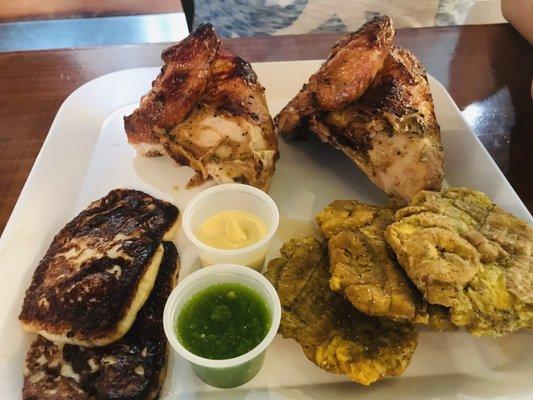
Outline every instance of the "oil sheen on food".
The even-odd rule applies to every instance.
[[[265,223],[258,217],[248,212],[237,210],[229,210],[215,214],[207,219],[198,229],[197,236],[200,241],[207,245],[218,249],[227,250],[244,248],[253,244],[261,240],[267,233],[268,229]]]
[[[263,299],[253,290],[241,284],[233,283],[221,283],[210,286],[194,295],[185,305],[178,317],[175,327],[178,340],[193,354],[210,359],[230,359],[244,354],[256,347],[265,337],[271,325],[271,315],[268,307]]]

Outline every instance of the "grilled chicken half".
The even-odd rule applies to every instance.
[[[297,118],[287,116],[292,102],[277,116],[278,128],[282,134],[304,134],[308,131],[312,131],[323,141],[344,152],[369,178],[372,182],[390,195],[398,205],[404,205],[418,192],[425,189],[440,190],[443,177],[443,153],[440,137],[440,129],[435,116],[433,102],[426,74],[418,59],[407,50],[396,48],[388,50],[382,67],[362,95],[346,105],[333,109],[323,107],[315,94],[308,95],[312,104]],[[294,127],[284,121],[298,121]],[[309,88],[305,87],[293,102]],[[382,54],[382,49],[378,48],[375,53]],[[370,62],[375,61],[375,55],[369,58]],[[338,73],[344,76],[345,72],[341,69]],[[365,25],[359,31],[365,31]]]
[[[161,73],[153,83],[151,91],[141,99],[141,104],[132,115],[125,117],[125,127],[129,142],[143,155],[149,156],[160,155],[165,151],[181,165],[190,165],[197,173],[190,183],[197,184],[212,178],[218,183],[241,182],[267,191],[278,157],[277,142],[272,121],[266,103],[264,91],[249,63],[220,46],[220,40],[214,28],[208,24],[200,27],[185,40],[163,52],[164,66]]]

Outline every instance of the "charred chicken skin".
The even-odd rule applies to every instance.
[[[390,195],[398,205],[404,205],[420,190],[439,190],[442,184],[443,172],[443,154],[440,137],[440,129],[435,116],[432,97],[424,69],[415,56],[407,50],[392,47],[393,30],[388,17],[379,17],[366,24],[358,31],[350,35],[335,46],[329,60],[310,79],[309,84],[277,115],[277,123],[280,134],[304,135],[309,131],[313,132],[324,142],[344,152],[369,178],[372,182]],[[344,96],[338,91],[341,100],[332,107],[321,100],[320,90],[322,86],[334,87],[332,78],[319,80],[315,77],[323,74],[331,59],[337,57],[343,45],[345,50],[357,55],[358,63],[368,65],[360,71],[357,64],[352,64],[352,96]],[[340,77],[346,76],[349,63],[345,62],[337,70],[331,67],[326,76],[330,77],[338,73]],[[347,47],[357,36],[367,38],[366,45],[361,44],[362,39],[358,39],[356,47]]]
[[[394,34],[392,22],[389,17],[384,16],[375,18],[356,31],[351,33],[335,44],[328,59],[315,74],[311,76],[308,82],[297,95],[275,118],[280,134],[298,134],[298,128],[302,128],[308,117],[322,110],[326,111],[340,109],[359,98],[366,90],[377,74],[381,69],[391,47]]]
[[[249,63],[220,46],[220,40],[214,28],[208,24],[200,27],[185,40],[163,52],[164,66],[161,73],[153,83],[151,91],[141,99],[141,104],[132,115],[125,117],[125,127],[129,142],[143,155],[149,156],[160,155],[165,151],[181,165],[188,165],[198,173],[190,182],[195,185],[211,178],[218,183],[241,182],[267,190],[278,158],[277,142],[272,121],[266,103],[264,91]]]

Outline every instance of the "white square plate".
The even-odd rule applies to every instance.
[[[208,185],[192,190],[184,188],[193,171],[187,167],[176,167],[169,158],[139,158],[128,144],[123,129],[122,116],[131,112],[158,72],[157,67],[121,71],[100,77],[80,87],[61,106],[0,241],[0,264],[2,271],[0,284],[0,399],[20,398],[24,353],[32,337],[20,329],[17,319],[24,293],[34,269],[57,231],[89,203],[117,187],[135,188],[173,202],[181,209],[193,195]],[[307,360],[296,343],[278,336],[269,350],[264,367],[252,381],[237,389],[219,391],[203,384],[180,357],[172,355],[162,398],[169,399],[348,399],[477,399],[484,398],[533,399],[533,338],[530,333],[519,332],[500,339],[474,338],[462,332],[440,333],[421,330],[417,349],[405,374],[399,378],[387,379],[367,388],[351,382],[344,377],[324,372]],[[296,236],[315,233],[312,217],[331,201],[337,199],[352,199],[384,205],[386,197],[342,154],[312,138],[306,142],[280,142],[280,158],[270,192],[280,208],[281,224],[270,255],[275,254],[282,242]],[[446,185],[469,186],[483,191],[499,205],[531,224],[532,217],[485,149],[466,124],[453,101],[440,83],[430,77],[438,120],[441,124],[445,159]],[[270,111],[274,116],[299,89],[308,76],[318,68],[320,61],[254,63],[254,68],[266,90]],[[181,231],[176,240],[182,258],[181,279],[197,267],[196,255]]]

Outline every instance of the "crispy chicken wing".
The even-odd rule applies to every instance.
[[[391,47],[394,33],[391,19],[385,15],[373,19],[354,32],[350,33],[341,40],[335,44],[328,59],[315,74],[311,76],[308,82],[299,93],[277,116],[277,124],[280,134],[294,134],[296,129],[300,127],[306,117],[321,110],[334,110],[339,109],[356,100],[364,93],[378,72],[383,66],[384,61]]]
[[[135,146],[141,155],[154,156],[163,154],[163,149],[159,139],[160,134],[172,128],[183,121],[201,98],[211,78],[211,65],[217,54],[220,44],[220,39],[212,26],[208,24],[200,27],[185,39],[179,43],[163,51],[162,58],[165,64],[157,78],[153,81],[151,91],[144,95],[141,99],[139,107],[130,115],[124,118],[125,129],[130,143]]]
[[[465,327],[472,335],[500,336],[522,328],[533,328],[533,228],[495,205],[483,193],[465,188],[445,189],[442,193],[425,191],[414,197],[410,205],[396,212],[396,222],[388,227],[385,234],[386,239],[395,252],[401,265],[429,302],[450,307],[451,319],[454,324]]]
[[[179,44],[166,50],[162,55],[165,62],[164,72],[154,82],[152,91],[143,97],[140,107],[130,116],[124,119],[129,141],[134,145],[156,142],[159,149],[164,148],[174,160],[183,165],[190,165],[197,173],[190,184],[198,184],[212,177],[217,183],[239,182],[249,184],[267,191],[278,158],[277,141],[274,131],[274,126],[267,107],[264,91],[249,63],[221,47],[217,34],[210,25],[204,25]],[[159,96],[160,86],[174,95],[171,102],[164,102]],[[154,106],[159,111],[156,115],[162,119],[150,120]],[[165,75],[170,68],[175,74],[167,79]],[[148,131],[151,135],[149,141],[143,140],[149,135],[142,133]],[[153,99],[155,106],[146,99]]]
[[[364,385],[368,385],[388,375],[398,376],[407,368],[416,346],[417,332],[412,324],[396,322],[389,319],[368,316],[357,311],[351,304],[329,289],[328,281],[329,277],[326,247],[311,237],[290,241],[281,248],[281,257],[273,260],[269,263],[266,276],[272,282],[279,294],[282,306],[282,316],[280,332],[284,337],[295,339],[301,346],[307,358],[321,368],[329,372],[345,374],[351,379]]]

